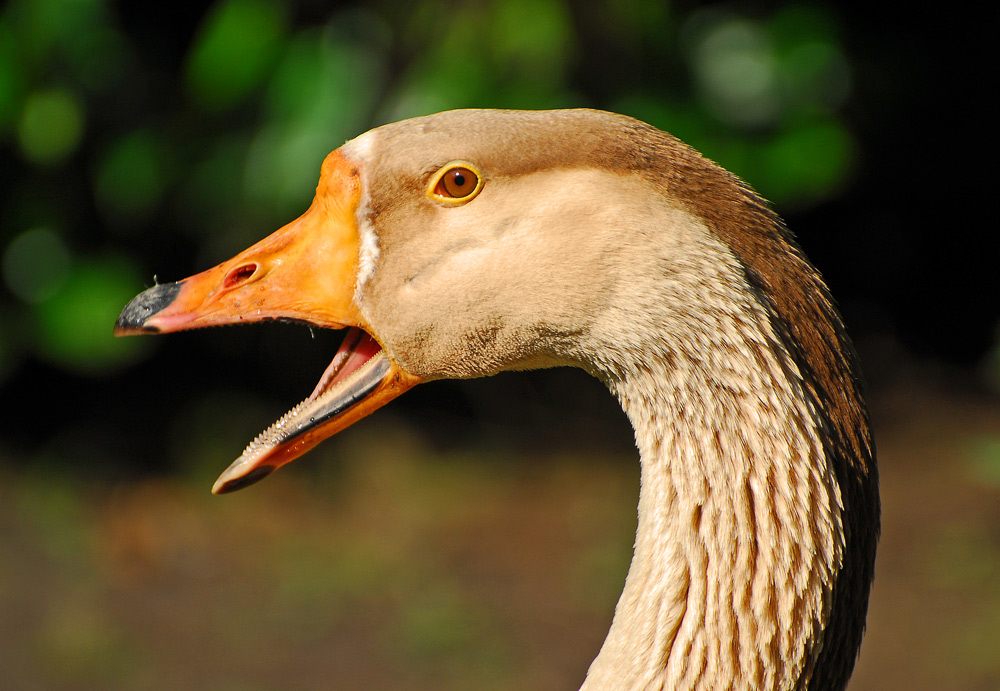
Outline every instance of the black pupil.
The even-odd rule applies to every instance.
[[[460,172],[455,172],[453,178],[454,184],[460,188],[464,186],[466,182],[465,176]]]

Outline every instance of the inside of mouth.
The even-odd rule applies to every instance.
[[[364,331],[353,326],[347,331],[346,335],[333,359],[326,369],[313,391],[305,401],[313,401],[330,388],[349,377],[381,350],[380,346],[377,341]]]
[[[311,394],[254,439],[243,452],[241,460],[246,461],[253,457],[258,457],[291,440],[336,415],[368,394],[388,369],[388,363],[378,342],[363,330],[352,326],[347,332],[341,345]]]

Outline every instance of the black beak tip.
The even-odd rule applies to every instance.
[[[124,308],[115,323],[115,335],[124,335],[140,333],[155,333],[158,329],[146,327],[145,322],[154,315],[170,305],[176,298],[181,288],[181,283],[175,282],[155,285],[136,296]]]
[[[213,493],[219,495],[234,492],[245,488],[262,480],[276,470],[277,466],[263,465],[254,469],[245,475],[228,481],[217,483],[213,489]]]

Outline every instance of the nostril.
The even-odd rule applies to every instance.
[[[223,289],[229,289],[235,287],[247,281],[256,273],[258,266],[256,263],[248,263],[240,266],[230,271],[223,282]]]

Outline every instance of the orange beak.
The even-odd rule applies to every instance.
[[[170,332],[210,326],[281,319],[299,321],[326,328],[350,328],[344,342],[311,395],[255,439],[216,481],[212,492],[219,494],[239,489],[259,480],[416,385],[421,380],[400,367],[386,354],[367,326],[354,300],[360,243],[356,220],[361,187],[356,167],[335,150],[324,162],[316,197],[304,215],[248,249],[216,267],[176,283],[156,285],[134,298],[125,308],[115,324],[115,335]]]

